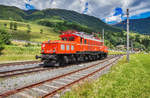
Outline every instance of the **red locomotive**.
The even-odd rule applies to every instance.
[[[98,59],[107,57],[108,51],[108,49],[105,45],[104,47],[104,42],[100,40],[99,39],[92,36],[93,35],[88,35],[83,32],[72,31],[70,30],[71,31],[62,32],[62,35],[60,35],[61,40],[50,41],[52,40],[44,41],[41,45],[41,56],[36,56],[37,60],[39,58],[41,58],[42,61],[44,61],[44,65],[51,65],[60,66],[69,63],[71,63],[83,61],[89,61],[96,60]]]

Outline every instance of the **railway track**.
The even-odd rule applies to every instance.
[[[4,63],[0,64],[0,68],[5,67],[12,66],[16,66],[28,64],[37,64],[42,62],[40,61],[24,61],[22,62],[16,62],[8,63]],[[113,56],[115,55],[111,55],[109,56]]]
[[[0,72],[0,78],[8,78],[8,77],[21,75],[33,73],[35,72],[39,72],[49,70],[56,69],[57,67],[45,68],[44,68],[41,66],[38,66],[34,67],[21,69],[17,69],[13,70],[5,71]],[[111,58],[113,57],[110,57],[107,59]],[[63,68],[61,67],[59,67],[59,68]],[[62,66],[64,67],[66,66]]]
[[[0,64],[0,68],[3,67],[4,67],[7,66],[5,67],[9,66],[20,65],[31,64],[40,63],[42,61],[25,61],[21,62],[16,62],[8,63]]]
[[[27,68],[23,69],[19,69],[8,71],[0,72],[0,78],[5,78],[13,76],[22,75],[36,72],[48,70],[47,68],[44,68],[40,66],[36,66],[38,67]]]
[[[108,59],[104,60],[92,65],[76,70],[60,75],[57,76],[40,82],[33,84],[17,89],[8,91],[1,94],[0,93],[0,97],[7,97],[14,98],[19,97],[17,98],[26,97],[34,98],[37,97],[50,97],[54,96],[57,92],[62,90],[76,83],[80,82],[80,81],[88,78],[98,73],[100,73],[104,70],[107,70],[107,68],[110,68],[114,62],[115,63],[121,56],[122,55],[117,55],[119,56],[111,57]]]

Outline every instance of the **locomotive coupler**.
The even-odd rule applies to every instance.
[[[37,59],[41,58],[43,60],[51,60],[49,59],[53,60],[56,60],[57,59],[56,55],[42,55],[40,56],[36,55],[35,58]]]
[[[36,55],[35,57],[36,59],[43,58],[41,56]]]

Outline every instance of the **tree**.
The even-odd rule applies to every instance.
[[[0,34],[0,54],[1,52],[4,48],[4,43],[2,39],[2,36]]]
[[[10,22],[10,29],[13,29],[13,22]]]
[[[138,33],[135,37],[135,41],[140,42],[140,35]]]
[[[4,44],[10,44],[10,36],[8,32],[2,29],[0,29],[0,53],[4,48]]]
[[[14,26],[14,30],[17,30],[17,23],[15,21]]]
[[[43,29],[40,29],[40,33],[43,34]]]
[[[10,44],[10,38],[11,36],[10,35],[6,30],[0,29],[0,35],[5,45],[6,44]]]
[[[7,23],[4,23],[4,26],[7,27]]]
[[[28,23],[27,28],[27,33],[30,33],[31,31],[31,27]]]

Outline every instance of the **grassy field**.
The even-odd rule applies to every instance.
[[[130,63],[127,63],[125,59],[125,57],[120,61],[119,61],[117,65],[113,66],[110,72],[109,73],[104,75],[95,81],[87,82],[86,81],[83,85],[79,85],[72,88],[72,91],[66,93],[66,94],[61,97],[64,98],[150,98],[150,54],[135,54],[131,56],[131,60]]]
[[[42,42],[48,40],[55,40],[59,39],[59,33],[54,32],[53,29],[54,28],[51,28],[44,26],[39,25],[35,23],[31,23],[19,22],[7,20],[0,20],[0,28],[4,28],[5,29],[11,34],[12,38],[12,39],[23,40],[37,42]],[[22,45],[22,41],[21,44],[21,45],[15,44],[17,43],[12,42],[13,45],[6,45],[4,50],[3,50],[1,55],[0,53],[0,63],[8,61],[12,61],[27,60],[35,60],[35,56],[36,54],[40,54],[40,46],[33,46],[25,47],[25,45]],[[13,30],[10,30],[10,22],[16,22],[17,24],[17,31]],[[28,23],[31,27],[31,32],[29,33],[27,33],[28,28],[27,27]],[[41,29],[43,29],[43,33],[41,35],[40,30]],[[7,24],[5,27],[4,24]]]
[[[16,22],[18,27],[17,31],[8,29],[10,28],[10,22],[14,22],[16,21],[4,20],[0,20],[0,26],[1,28],[5,28],[10,32],[12,36],[12,39],[23,40],[31,41],[40,42],[47,40],[54,40],[59,39],[59,34],[53,31],[53,29],[48,27],[39,25],[35,23],[29,23],[20,22]],[[31,32],[29,33],[27,33],[28,28],[27,27],[28,24],[31,26]],[[41,35],[40,30],[41,29],[43,29],[43,33]],[[4,24],[7,24],[6,28],[4,25]]]
[[[40,46],[29,46],[27,47],[19,45],[15,46],[16,45],[6,45],[4,50],[3,50],[1,55],[0,56],[0,63],[8,62],[13,61],[19,61],[22,60],[20,61],[25,60],[35,60],[35,55],[40,54]]]

